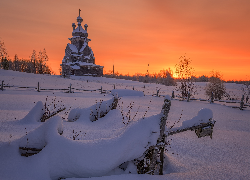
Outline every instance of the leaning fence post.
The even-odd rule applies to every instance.
[[[160,174],[158,175],[163,175],[164,154],[165,148],[165,137],[166,139],[165,131],[166,123],[171,104],[171,96],[167,95],[166,95],[164,99],[164,103],[162,107],[161,114],[162,115],[160,121],[160,132],[156,145],[151,146],[145,151],[143,159],[138,161],[137,168],[137,172],[140,174],[149,174],[153,175],[156,173]],[[161,157],[160,158],[160,159],[157,158]]]
[[[1,89],[3,92],[3,87],[4,83],[3,85],[4,81],[3,79],[2,81]]]
[[[163,175],[163,169],[164,159],[165,143],[165,137],[166,139],[165,131],[166,123],[169,111],[170,111],[171,101],[171,97],[168,95],[166,95],[164,101],[163,108],[162,106],[162,111],[163,115],[160,122],[160,136],[157,141],[157,144],[160,148],[160,162],[159,175]]]
[[[38,81],[38,86],[37,91],[40,92],[40,88],[39,83]]]

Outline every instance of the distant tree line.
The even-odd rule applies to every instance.
[[[133,75],[126,74],[126,75],[121,74],[118,72],[114,72],[110,71],[104,74],[103,76],[108,78],[112,78],[129,80],[142,82],[147,83],[153,83],[162,84],[168,86],[175,86],[177,82],[178,82],[182,81],[180,77],[174,78],[173,75],[173,71],[169,68],[170,69],[166,69],[160,70],[160,72],[159,73],[155,73],[151,74],[147,73],[145,74],[141,73],[137,73]],[[191,75],[192,82],[209,82],[209,77],[204,75],[198,77],[192,76]]]
[[[12,61],[8,56],[7,51],[3,42],[0,39],[0,60],[1,60],[0,64],[0,68],[7,70],[19,71],[22,72],[38,74],[52,74],[52,72],[48,65],[47,64],[48,60],[48,56],[44,47],[43,51],[39,51],[38,55],[37,55],[35,50],[33,50],[32,55],[31,53],[30,59],[20,59],[16,53]]]
[[[104,77],[111,78],[122,79],[136,81],[147,83],[152,83],[163,84],[167,86],[174,86],[176,83],[175,79],[173,77],[173,73],[170,68],[166,70],[162,70],[158,73],[150,74],[148,73],[144,74],[140,73],[136,73],[135,75],[130,76],[129,74],[125,75],[119,74],[118,72],[112,73],[114,72],[110,71],[109,72],[104,74]]]
[[[170,69],[166,70],[162,69],[159,73],[149,74],[136,73],[135,75],[131,75],[127,74],[125,75],[118,73],[120,72],[115,72],[113,75],[112,71],[103,74],[103,76],[108,78],[112,78],[129,80],[142,82],[155,83],[162,84],[168,86],[172,86],[176,84],[176,82],[180,82],[180,78],[174,78],[171,70]],[[197,76],[191,76],[193,82],[209,82],[209,76],[202,75],[202,76],[195,77]],[[241,82],[240,80],[239,82]]]

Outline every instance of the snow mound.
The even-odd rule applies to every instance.
[[[26,135],[19,139],[19,147],[25,147],[41,149],[47,145],[50,141],[51,138],[57,135],[62,134],[63,130],[62,126],[62,122],[60,118],[57,116],[55,117],[50,119],[43,123],[37,128],[30,132]]]
[[[213,116],[213,114],[212,110],[211,110],[207,108],[202,108],[195,117],[189,120],[184,121],[182,122],[182,126],[183,128],[190,127],[201,124],[202,123],[207,123],[212,120]]]
[[[125,162],[133,160],[141,156],[150,145],[156,144],[159,133],[151,133],[154,131],[159,131],[159,126],[160,116],[156,115],[148,118],[142,119],[139,121],[128,125],[124,132],[120,135],[114,138],[106,139],[102,139],[91,141],[77,141],[71,140],[59,135],[58,128],[60,129],[60,118],[56,116],[50,119],[26,136],[17,141],[20,146],[26,146],[27,142],[26,138],[29,138],[30,148],[32,148],[32,144],[36,148],[45,148],[37,154],[27,158],[39,158],[46,158],[48,162],[48,167],[50,175],[52,179],[57,179],[60,177],[82,177],[103,176]],[[39,143],[38,147],[35,143]]]
[[[105,116],[113,107],[114,97],[109,100],[105,101],[101,100],[102,101],[98,102],[94,105],[88,108],[83,109],[79,108],[72,109],[69,114],[68,119],[69,122],[72,122],[78,120],[78,122],[81,121],[87,121],[85,120],[95,121],[99,118]]]
[[[111,89],[111,94],[114,95],[117,93],[119,97],[128,96],[137,96],[141,97],[144,96],[144,93],[140,91],[125,89],[113,89],[112,91]]]
[[[43,104],[41,101],[37,102],[36,104],[31,110],[24,118],[19,121],[19,123],[24,124],[32,123],[41,122],[40,120],[44,113],[45,112]]]
[[[63,131],[62,124],[62,120],[59,115],[53,117],[44,122],[38,127],[19,139],[12,141],[9,146],[6,144],[0,147],[0,152],[11,152],[15,151],[15,154],[6,159],[7,167],[12,166],[12,159],[19,159],[25,148],[34,149],[39,149],[39,152],[26,158],[27,157],[22,157],[21,161],[24,164],[28,163],[34,172],[38,171],[46,176],[49,175],[51,179],[57,179],[61,177],[85,177],[104,176],[125,162],[133,161],[133,160],[142,156],[149,146],[156,145],[159,133],[151,133],[154,132],[159,132],[159,126],[161,114],[159,114],[146,118],[142,118],[138,121],[132,122],[125,126],[120,135],[111,138],[92,140],[72,140],[60,135]],[[42,169],[35,164],[38,162],[42,162],[44,167]],[[25,173],[25,179],[32,179],[29,173]],[[0,173],[7,170],[0,164]],[[135,167],[130,164],[129,168],[132,170]],[[11,170],[8,170],[8,175],[12,175]],[[37,107],[41,107],[41,103],[38,103]],[[0,158],[4,158],[2,154],[0,154]],[[18,148],[20,149],[18,154]]]
[[[164,98],[164,100],[166,100],[171,101],[171,97],[168,95],[167,94]]]

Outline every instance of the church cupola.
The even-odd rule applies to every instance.
[[[73,30],[75,30],[76,25],[74,24],[76,23],[72,23]]]
[[[88,25],[86,24],[84,26],[86,32],[87,30]]]

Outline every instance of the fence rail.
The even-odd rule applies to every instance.
[[[73,93],[73,90],[80,91],[101,91],[99,92],[104,93],[108,91],[109,90],[103,90],[102,87],[99,89],[85,89],[73,88],[71,84],[70,85],[69,87],[65,88],[41,88],[39,84],[39,83],[38,81],[38,85],[37,87],[33,86],[20,86],[8,85],[4,84],[4,82],[3,80],[1,85],[0,83],[0,90],[4,91],[5,89],[3,88],[12,88],[29,89],[33,89],[37,91],[37,92],[46,91],[66,91],[70,93]]]
[[[37,92],[46,91],[65,91],[65,93],[74,93],[74,91],[72,90],[79,91],[88,91],[92,92],[95,91],[99,91],[101,94],[104,93],[110,92],[112,90],[104,90],[101,85],[100,89],[85,89],[73,88],[71,83],[68,88],[41,88],[39,84],[39,81],[37,87],[33,86],[20,86],[8,85],[4,84],[4,81],[2,81],[2,82],[0,85],[0,90],[4,91],[4,88],[12,88],[29,89],[33,89],[37,91]],[[239,103],[239,106],[227,106],[233,108],[238,108],[241,110],[245,109],[249,107],[250,109],[250,105],[247,101],[248,101],[248,98],[246,98],[246,101],[244,104],[244,96],[241,97],[243,98],[239,101],[240,100],[221,100],[213,99],[211,102],[211,99],[201,99],[193,98],[187,97],[189,98],[184,98],[176,96],[174,96],[174,90],[172,93],[172,98],[173,100],[186,101],[204,101],[212,103],[218,102],[221,103],[235,103],[235,104]],[[165,95],[160,95],[160,89],[158,89],[155,94],[152,94],[152,96],[161,97],[165,97]],[[115,90],[115,85],[113,87]],[[133,89],[134,91],[134,86]],[[144,87],[145,89],[145,86]]]

